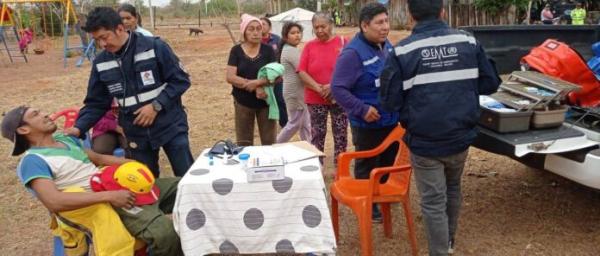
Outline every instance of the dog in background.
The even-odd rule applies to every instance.
[[[189,28],[189,36],[192,36],[193,33],[195,36],[198,36],[200,32],[202,34],[204,33],[202,29],[198,28]]]

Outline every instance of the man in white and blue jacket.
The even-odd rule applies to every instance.
[[[353,140],[356,150],[361,151],[373,149],[379,145],[398,124],[398,112],[389,112],[382,109],[378,99],[379,87],[379,77],[384,67],[385,61],[392,50],[392,46],[387,39],[390,30],[390,26],[386,7],[379,3],[373,2],[367,4],[361,9],[359,17],[360,31],[342,51],[336,63],[336,67],[332,78],[331,87],[332,94],[338,104],[345,110],[349,117]],[[356,159],[354,173],[356,179],[368,179],[373,168],[393,165],[398,146],[394,144],[379,156],[365,159]],[[373,205],[372,218],[374,222],[381,222],[382,218],[378,207]],[[381,181],[386,181],[386,177]]]
[[[426,228],[430,255],[447,255],[453,252],[455,235],[461,202],[461,177],[470,145],[477,136],[477,124],[479,116],[479,94],[493,94],[501,83],[492,61],[488,60],[483,49],[474,37],[464,32],[449,28],[442,20],[444,14],[442,0],[408,0],[409,12],[417,23],[409,37],[399,42],[388,60],[381,77],[380,101],[385,110],[400,113],[400,122],[406,130],[404,140],[411,151],[411,161],[417,187],[421,197],[421,206]]]
[[[187,117],[180,97],[190,86],[189,77],[177,57],[166,43],[157,37],[146,37],[138,33],[126,31],[117,12],[108,7],[97,7],[88,16],[84,30],[92,34],[97,43],[105,49],[94,60],[83,108],[80,112],[74,128],[66,130],[67,134],[78,136],[87,131],[108,111],[114,98],[119,103],[119,124],[123,129],[128,141],[127,157],[142,162],[150,168],[155,176],[159,176],[158,154],[161,146],[169,159],[175,175],[182,177],[194,161],[189,146]]]

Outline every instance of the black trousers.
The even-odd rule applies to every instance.
[[[385,139],[396,126],[396,125],[380,128],[363,128],[351,126],[352,138],[356,151],[361,151],[373,149],[382,143]],[[360,159],[355,160],[354,175],[356,179],[369,179],[369,176],[373,168],[379,167],[392,166],[394,162],[394,159],[398,151],[398,143],[393,143],[383,153],[375,157]],[[388,179],[385,175],[380,182],[384,183]]]
[[[278,122],[281,128],[285,127],[288,121],[287,110],[285,102],[283,96],[283,83],[279,83],[274,86],[274,90],[276,99],[278,105],[279,113],[279,120]]]

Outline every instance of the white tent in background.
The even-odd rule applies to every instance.
[[[285,23],[291,21],[299,23],[303,28],[303,42],[309,41],[314,38],[312,26],[312,18],[315,13],[301,8],[295,8],[269,18],[272,23],[272,33],[281,36],[282,28]]]

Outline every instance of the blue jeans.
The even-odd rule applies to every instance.
[[[165,144],[162,147],[168,158],[174,173],[178,177],[182,177],[186,173],[193,163],[194,160],[190,150],[188,135],[187,133],[180,133]],[[139,147],[134,149],[130,147],[128,149],[128,157],[143,163],[148,166],[156,178],[159,178],[160,170],[158,162],[159,158],[159,148],[155,149],[149,146],[142,148]]]
[[[425,223],[429,249],[429,255],[448,255],[448,244],[449,240],[454,238],[457,226],[457,222],[461,205],[461,178],[468,151],[466,150],[457,154],[444,157],[422,157],[411,153],[411,164],[412,166],[417,188],[421,197],[421,209]]]

